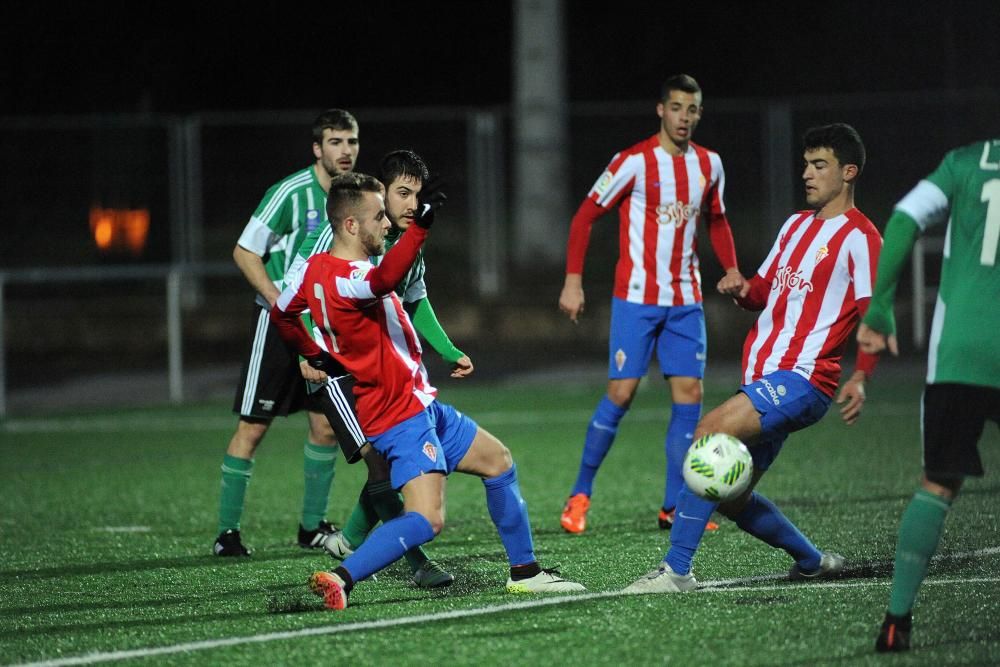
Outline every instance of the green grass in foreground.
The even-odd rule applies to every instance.
[[[477,479],[455,475],[448,482],[448,524],[427,551],[458,576],[455,586],[437,593],[411,588],[405,566],[396,566],[358,586],[345,613],[328,612],[306,589],[307,576],[332,561],[293,545],[301,495],[302,417],[277,422],[258,455],[242,530],[255,555],[250,559],[218,559],[208,554],[215,534],[220,460],[234,423],[223,404],[170,409],[129,410],[10,420],[0,430],[0,663],[16,663],[307,629],[457,612],[533,600],[505,594],[506,564]],[[470,617],[434,619],[389,628],[361,628],[155,656],[156,664],[719,664],[873,664],[886,661],[871,649],[886,604],[897,522],[919,475],[918,385],[885,382],[873,388],[867,412],[856,427],[844,427],[834,410],[817,426],[791,438],[778,462],[760,486],[818,545],[849,557],[850,575],[831,587],[768,580],[678,596],[602,597]],[[662,381],[654,382],[639,395],[597,480],[588,533],[573,537],[560,531],[557,518],[576,473],[584,429],[601,388],[491,386],[455,390],[447,382],[441,397],[470,414],[512,448],[532,518],[539,558],[595,592],[619,590],[656,564],[668,543],[654,522],[664,483],[662,442],[668,410]],[[980,448],[989,477],[969,481],[947,524],[939,558],[918,601],[914,651],[892,664],[1000,664],[1000,608],[996,594],[1000,551],[963,558],[961,554],[1000,546],[1000,439],[991,425]],[[791,560],[723,520],[720,532],[706,536],[694,566],[700,582],[786,572]],[[363,481],[365,469],[340,462],[329,517],[343,522]],[[728,395],[729,387],[709,390],[706,405],[715,405]]]

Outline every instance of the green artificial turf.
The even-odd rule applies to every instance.
[[[411,587],[405,566],[397,565],[356,587],[346,612],[328,612],[305,586],[310,572],[333,564],[327,556],[295,546],[302,487],[303,417],[277,421],[258,453],[242,525],[244,541],[256,551],[250,559],[222,559],[209,555],[216,530],[219,468],[234,422],[224,404],[24,417],[0,424],[0,661],[5,664],[79,657],[96,652],[138,651],[132,661],[159,664],[418,664],[633,665],[1000,664],[1000,573],[1000,436],[991,424],[980,447],[988,477],[968,482],[947,523],[939,555],[917,602],[913,651],[904,656],[876,656],[871,649],[887,601],[897,522],[920,473],[918,383],[886,380],[871,388],[867,410],[858,425],[845,427],[833,409],[819,425],[791,437],[778,461],[759,486],[820,547],[848,557],[848,576],[832,583],[792,585],[778,578],[791,566],[790,558],[742,533],[730,521],[705,538],[694,565],[699,582],[777,575],[681,595],[625,597],[614,593],[656,565],[667,547],[667,535],[655,525],[663,484],[663,442],[669,402],[661,379],[642,389],[596,482],[586,534],[569,536],[559,528],[559,512],[576,475],[584,430],[602,387],[493,385],[443,389],[441,397],[472,416],[512,449],[533,524],[538,558],[599,595],[542,606],[501,609],[540,598],[505,594],[506,562],[477,479],[455,475],[448,480],[447,527],[426,550],[458,578],[449,590],[427,592]],[[328,518],[344,521],[364,480],[365,470],[339,461]],[[706,406],[725,400],[729,386],[708,387]],[[254,637],[258,639],[211,647],[202,642]]]

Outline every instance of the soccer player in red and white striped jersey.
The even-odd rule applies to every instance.
[[[733,240],[723,201],[725,180],[722,161],[716,153],[690,141],[702,114],[702,93],[695,79],[682,73],[666,80],[656,109],[661,121],[658,133],[615,155],[574,216],[569,234],[565,282],[558,305],[575,323],[584,309],[582,273],[591,227],[597,218],[617,205],[620,213],[619,254],[614,285],[609,343],[609,378],[607,394],[598,405],[587,432],[578,476],[560,520],[564,529],[574,534],[584,531],[596,471],[612,445],[620,421],[634,397],[640,379],[646,375],[655,345],[661,371],[670,383],[673,403],[665,444],[667,462],[665,492],[658,524],[669,529],[680,484],[682,463],[700,414],[706,351],[701,279],[696,251],[697,225],[704,218],[715,254],[726,273],[719,284],[721,290],[741,289],[745,282],[738,269]]]
[[[718,505],[697,497],[685,487],[679,492],[676,521],[670,534],[670,548],[660,566],[625,589],[635,593],[678,592],[695,588],[691,564],[709,517],[716,508],[743,530],[772,546],[785,550],[795,560],[789,578],[802,579],[836,576],[845,567],[842,555],[821,552],[765,497],[753,489],[774,460],[789,434],[814,424],[826,413],[838,386],[841,359],[847,340],[870,303],[882,238],[872,223],[854,205],[854,187],[865,163],[864,145],[854,128],[840,123],[810,129],[805,136],[803,181],[809,210],[792,215],[784,224],[773,247],[757,274],[744,287],[722,290],[744,307],[762,312],[744,344],[741,390],[699,421],[694,437],[723,432],[746,442],[753,457],[754,473],[749,489],[738,498]],[[843,419],[851,425],[859,418],[865,397],[864,381],[874,368],[876,357],[858,350],[855,370],[837,396]]]
[[[402,557],[405,552],[433,539],[444,525],[445,476],[456,470],[482,478],[489,510],[510,562],[509,593],[556,593],[583,590],[583,585],[562,579],[556,570],[543,570],[535,558],[531,528],[511,454],[502,443],[467,416],[436,399],[436,390],[430,385],[422,363],[420,342],[395,288],[412,266],[433,222],[433,205],[421,199],[413,222],[376,267],[369,258],[381,255],[390,225],[385,213],[382,185],[375,178],[353,172],[332,180],[326,208],[335,237],[330,252],[313,255],[280,295],[269,316],[283,339],[320,371],[341,364],[356,380],[353,390],[362,427],[372,447],[390,464],[392,488],[402,490],[406,512],[380,525],[335,571],[314,573],[310,583],[315,593],[323,595],[327,608],[344,609],[354,582],[360,581]],[[300,315],[308,308],[321,332],[324,351],[304,327]]]

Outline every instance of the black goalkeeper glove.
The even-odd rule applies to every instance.
[[[317,356],[309,357],[306,358],[307,363],[313,368],[322,371],[332,378],[338,377],[346,374],[344,367],[338,362],[325,350],[321,350]]]
[[[435,210],[439,208],[446,202],[447,197],[441,190],[443,183],[439,178],[430,178],[423,186],[418,196],[418,206],[414,221],[419,226],[423,228],[428,229],[433,225]]]

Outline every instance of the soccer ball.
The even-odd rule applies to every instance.
[[[736,498],[746,490],[750,483],[753,472],[753,466],[751,454],[745,445],[737,439],[727,434],[715,433],[703,436],[692,444],[686,455],[683,466],[683,478],[690,490],[700,497],[716,502],[722,502]]]

